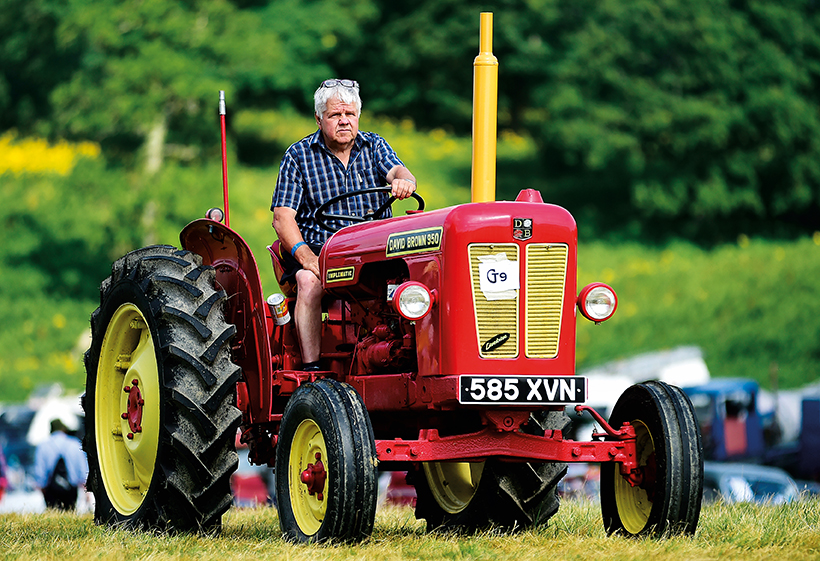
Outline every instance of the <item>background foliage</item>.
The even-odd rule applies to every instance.
[[[733,241],[738,234],[794,237],[820,229],[820,121],[817,110],[820,69],[820,7],[807,0],[774,3],[757,0],[577,0],[498,0],[491,8],[495,13],[494,51],[500,60],[499,118],[502,127],[529,134],[536,144],[536,157],[522,181],[545,180],[560,204],[575,207],[596,236],[636,239],[682,237],[706,244]],[[310,113],[310,94],[320,79],[337,74],[359,80],[367,108],[395,119],[409,118],[423,129],[468,134],[471,120],[471,61],[477,52],[478,13],[489,6],[465,0],[353,0],[342,5],[330,0],[99,0],[4,0],[0,21],[0,128],[94,140],[116,161],[133,164],[136,157],[153,174],[167,157],[189,162],[213,159],[212,124],[215,91],[225,89],[236,108]],[[257,143],[243,143],[256,163],[274,163],[276,150],[263,157]]]
[[[342,5],[332,0],[0,0],[0,232],[6,242],[0,246],[0,397],[18,399],[40,381],[55,380],[80,388],[87,317],[97,304],[97,288],[116,256],[148,243],[177,243],[183,225],[221,202],[216,91],[227,90],[233,222],[260,256],[272,237],[268,208],[279,157],[288,145],[313,130],[311,94],[320,80],[334,75],[359,80],[366,109],[361,128],[384,134],[420,180],[420,190],[432,208],[469,201],[472,61],[478,50],[478,13],[488,8],[494,12],[494,52],[500,61],[498,199],[511,199],[523,188],[539,188],[546,200],[566,206],[579,221],[581,281],[605,280],[618,290],[622,308],[606,326],[579,325],[579,366],[680,344],[700,344],[714,374],[752,376],[767,384],[774,363],[785,387],[817,379],[820,348],[817,280],[820,267],[820,120],[819,115],[820,17],[816,3],[800,0],[773,3],[749,0],[577,0],[498,0],[492,7],[463,0],[352,0]],[[268,262],[259,259],[266,290],[275,286]]]

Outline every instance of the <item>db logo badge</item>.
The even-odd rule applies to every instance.
[[[512,227],[512,237],[517,240],[526,240],[532,238],[533,228],[533,220],[530,218],[513,218]]]

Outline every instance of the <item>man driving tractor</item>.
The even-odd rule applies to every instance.
[[[315,114],[318,130],[288,148],[282,159],[272,202],[273,226],[282,246],[281,254],[284,271],[279,283],[296,282],[298,293],[294,314],[301,347],[303,371],[320,371],[321,303],[323,292],[318,260],[319,252],[331,233],[324,229],[316,219],[316,211],[331,198],[347,192],[390,185],[392,192],[369,193],[349,198],[340,204],[343,214],[361,216],[383,206],[389,198],[404,199],[412,195],[416,188],[415,178],[384,139],[375,133],[358,131],[362,104],[357,81],[330,79],[324,81],[314,94]],[[338,227],[345,226],[350,222],[338,221]]]

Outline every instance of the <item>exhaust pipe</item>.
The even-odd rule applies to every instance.
[[[483,11],[480,15],[480,47],[478,56],[474,59],[473,108],[473,136],[471,197],[473,202],[486,202],[495,200],[496,182],[497,105],[498,77],[498,59],[492,54],[493,13]]]

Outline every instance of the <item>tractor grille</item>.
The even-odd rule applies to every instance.
[[[557,356],[559,339],[561,329],[562,311],[568,247],[564,244],[531,244],[526,247],[527,264],[526,287],[526,356],[532,358],[553,358]]]
[[[560,331],[568,248],[566,244],[528,244],[526,251],[526,265],[519,268],[521,285],[526,288],[525,315],[525,353],[528,358],[553,358],[557,356]],[[473,298],[477,327],[479,354],[482,358],[516,358],[519,354],[520,331],[519,327],[520,289],[514,298],[488,301],[480,289],[479,269],[480,259],[503,253],[509,261],[519,261],[519,246],[515,244],[471,244],[469,248]],[[494,348],[489,342],[508,336],[506,341]]]

